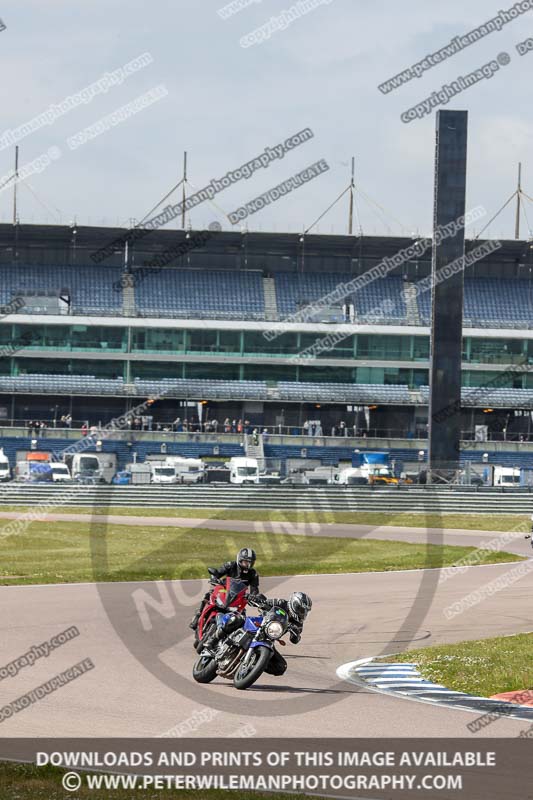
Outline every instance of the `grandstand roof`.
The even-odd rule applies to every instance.
[[[238,232],[234,231],[210,232],[210,238],[201,252],[242,255],[240,269],[254,268],[246,261],[254,256],[271,255],[291,260],[302,270],[324,270],[327,266],[302,262],[302,256],[324,256],[355,259],[364,258],[370,261],[393,255],[422,237],[346,236],[322,234],[306,234],[302,243],[301,234],[283,233]],[[91,263],[90,254],[128,236],[131,230],[127,228],[68,225],[17,225],[0,223],[0,256],[3,249],[9,251],[9,260],[17,258],[16,253],[27,261],[30,254],[34,253],[33,263],[50,262],[42,251],[53,250],[55,261],[63,252],[62,263]],[[156,254],[171,246],[186,242],[187,231],[166,229],[151,231],[134,243],[133,247],[136,252]],[[531,256],[530,243],[524,241],[504,240],[500,249],[486,258],[485,263],[509,264],[510,271]],[[290,261],[280,261],[279,264],[268,262],[268,270],[291,270]],[[420,261],[429,263],[432,256],[429,249]],[[120,263],[116,256],[105,260],[101,263]],[[238,268],[233,260],[231,265],[216,267],[232,269]],[[124,250],[119,241],[117,248],[117,256]],[[467,249],[474,245],[467,241]],[[1,260],[6,262],[6,252]]]

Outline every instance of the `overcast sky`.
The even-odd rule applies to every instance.
[[[435,111],[406,125],[399,116],[446,84],[507,52],[512,59],[489,80],[481,80],[444,107],[470,111],[467,207],[485,206],[488,220],[515,190],[517,162],[523,161],[523,188],[533,197],[533,106],[531,102],[532,52],[519,57],[515,45],[533,35],[533,10],[386,95],[376,86],[511,6],[511,2],[449,0],[444,4],[419,0],[399,4],[388,0],[325,0],[261,43],[242,48],[241,38],[291,9],[292,0],[258,0],[225,20],[217,13],[224,0],[170,0],[117,2],[113,0],[4,0],[0,15],[7,28],[0,33],[0,50],[3,61],[1,136],[142,54],[149,53],[154,60],[119,84],[20,140],[20,165],[27,165],[55,146],[61,156],[19,185],[20,222],[100,224],[112,225],[142,218],[181,176],[183,150],[189,152],[189,178],[198,189],[304,128],[311,128],[315,137],[271,165],[215,196],[218,209],[205,202],[186,215],[195,229],[218,219],[226,230],[233,226],[223,216],[321,158],[331,169],[247,219],[249,230],[299,231],[310,226],[349,183],[351,155],[356,156],[356,184],[385,211],[381,212],[357,192],[358,223],[366,234],[426,232],[431,231]],[[72,151],[66,139],[150,90],[163,86],[169,94]],[[313,230],[324,233],[347,233],[348,203],[346,196]],[[490,229],[490,235],[513,237],[513,209],[509,208]],[[9,177],[14,161],[14,145],[0,150],[0,176]],[[0,190],[0,221],[12,219],[12,189]],[[533,228],[533,203],[525,207]],[[523,217],[523,235],[528,236],[528,225]]]

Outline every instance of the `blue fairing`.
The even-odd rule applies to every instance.
[[[259,616],[255,617],[246,617],[244,625],[244,629],[253,633],[257,633],[258,628],[261,624],[263,620],[263,616]],[[255,641],[255,640],[250,643],[250,648],[261,647],[266,647],[273,650],[273,645],[267,641]]]
[[[261,615],[256,617],[246,617],[244,625],[244,629],[247,631],[253,632],[255,633],[262,622],[263,618]]]

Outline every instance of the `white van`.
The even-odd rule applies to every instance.
[[[166,461],[167,465],[175,467],[177,474],[179,483],[198,483],[204,480],[205,474],[205,463],[200,459],[187,458],[176,456],[167,456]]]
[[[71,475],[68,467],[65,463],[59,462],[50,462],[50,465],[52,473],[52,482],[71,481]]]
[[[4,453],[3,448],[0,448],[0,481],[7,481],[11,479],[11,473],[10,468],[9,461],[7,457]]]
[[[179,480],[176,468],[175,467],[164,462],[151,462],[151,482],[159,484],[176,484]]]
[[[234,484],[245,484],[250,483],[255,484],[259,484],[259,469],[257,459],[242,457],[233,457],[228,464],[230,471],[230,482]]]

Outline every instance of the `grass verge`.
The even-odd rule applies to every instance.
[[[237,793],[216,790],[202,791],[168,790],[163,791],[137,790],[123,790],[119,789],[107,790],[88,789],[84,787],[70,795],[61,787],[61,780],[65,771],[51,767],[39,767],[6,763],[0,763],[0,795],[3,800],[64,800],[68,797],[72,797],[76,800],[112,800],[130,800],[137,797],[147,800],[159,800],[164,797],[170,800],[235,800]],[[276,800],[309,800],[301,795],[275,794]],[[273,794],[252,793],[253,800],[272,800]]]
[[[128,515],[154,517],[199,518],[227,520],[262,521],[275,521],[362,524],[377,526],[391,526],[458,529],[492,531],[512,531],[524,525],[524,532],[529,532],[531,525],[530,517],[526,514],[497,514],[451,513],[443,514],[367,512],[349,512],[275,511],[233,508],[225,509],[199,508],[152,508],[129,506],[113,506],[101,508],[61,505],[50,509],[50,513],[79,513],[99,515]],[[8,506],[0,505],[0,511],[27,512],[31,507],[26,506]]]
[[[245,545],[253,546],[258,554],[258,569],[263,576],[326,573],[350,573],[452,566],[475,550],[471,547],[457,547],[374,540],[370,538],[356,539],[329,537],[311,537],[257,532],[251,533],[153,526],[145,530],[139,526],[61,522],[34,522],[21,534],[0,538],[0,585],[73,582],[187,579],[207,577],[207,566],[221,564]],[[522,560],[518,556],[502,551],[489,551],[483,554],[483,563],[497,563]],[[93,551],[99,555],[95,569],[91,556],[91,543]]]
[[[533,688],[533,665],[531,657],[533,646],[533,633],[462,642],[449,645],[440,645],[406,652],[396,656],[380,659],[380,662],[402,662],[417,663],[424,678],[440,683],[453,690],[476,694],[487,697],[500,693]]]

